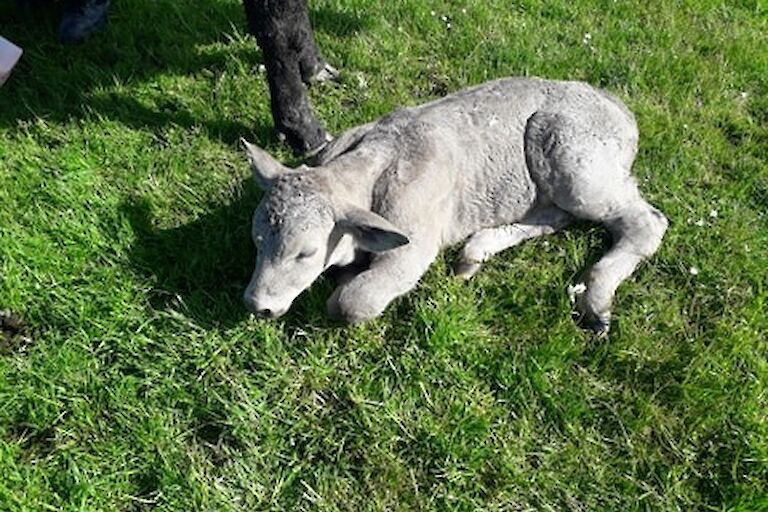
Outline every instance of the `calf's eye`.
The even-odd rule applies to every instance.
[[[309,249],[301,251],[296,257],[296,260],[302,260],[307,259],[313,256],[317,253],[317,249]]]

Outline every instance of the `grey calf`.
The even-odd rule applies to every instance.
[[[327,304],[330,313],[349,322],[361,322],[379,316],[392,300],[412,289],[442,248],[467,239],[456,267],[459,275],[469,279],[491,255],[528,239],[557,231],[578,218],[605,224],[615,239],[613,247],[590,270],[576,306],[589,327],[599,332],[608,332],[611,305],[616,289],[643,260],[657,251],[667,226],[666,217],[642,198],[629,172],[637,150],[638,131],[632,114],[614,96],[583,83],[523,78],[507,78],[483,84],[418,107],[399,110],[386,117],[342,134],[319,155],[316,167],[286,168],[258,147],[245,143],[255,178],[266,191],[253,219],[253,237],[258,250],[256,269],[244,296],[247,306],[261,316],[274,317],[285,313],[294,299],[328,267],[352,265],[365,253],[373,254],[370,264],[335,289]]]

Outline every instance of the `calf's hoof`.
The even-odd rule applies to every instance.
[[[580,322],[583,327],[593,333],[597,338],[603,338],[608,336],[610,329],[610,318],[601,318],[597,316],[589,316],[591,317],[583,316]]]
[[[355,303],[350,300],[345,300],[344,293],[340,293],[338,288],[326,302],[326,309],[330,318],[348,324],[359,324],[373,319],[379,316],[380,312],[368,307],[364,304],[360,303]]]
[[[481,268],[482,264],[477,262],[460,259],[456,263],[454,267],[454,272],[457,277],[464,280],[468,280],[472,278]]]
[[[577,324],[582,328],[591,332],[596,338],[604,338],[608,336],[610,329],[610,313],[598,314],[587,312],[582,312],[574,311],[572,314]]]
[[[572,314],[577,323],[583,328],[588,330],[598,337],[606,337],[610,329],[610,311],[606,311],[602,313],[598,313],[593,306],[587,293],[587,286],[582,282],[573,285],[569,285],[566,290],[571,303],[576,305],[576,309]]]

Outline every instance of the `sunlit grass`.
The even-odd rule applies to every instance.
[[[565,290],[609,243],[601,228],[584,224],[547,239],[535,240],[496,258],[468,285],[451,278],[451,254],[440,257],[418,288],[369,325],[347,328],[327,320],[323,307],[330,285],[318,282],[280,322],[249,320],[239,301],[255,258],[248,236],[250,215],[259,197],[235,141],[246,135],[288,161],[290,157],[274,136],[258,47],[245,33],[242,6],[235,0],[128,0],[115,3],[108,31],[82,46],[64,49],[53,42],[54,17],[21,15],[12,4],[0,6],[0,32],[27,51],[0,97],[0,307],[24,315],[25,336],[0,342],[0,510],[476,510],[548,511],[768,510],[768,271],[768,52],[765,2],[500,1],[310,1],[319,44],[329,61],[343,70],[338,82],[311,89],[315,109],[333,133],[495,76],[521,75],[585,80],[614,92],[636,113],[642,134],[635,170],[644,194],[672,220],[661,251],[619,290],[611,339],[594,341],[573,323]]]

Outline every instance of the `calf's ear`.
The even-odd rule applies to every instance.
[[[240,137],[240,142],[245,150],[256,182],[262,189],[266,190],[271,186],[271,182],[281,174],[290,170],[262,149]]]
[[[356,208],[349,208],[337,221],[337,225],[342,231],[350,233],[363,250],[374,252],[381,252],[393,249],[409,243],[409,238],[390,222],[379,215],[364,209]]]

